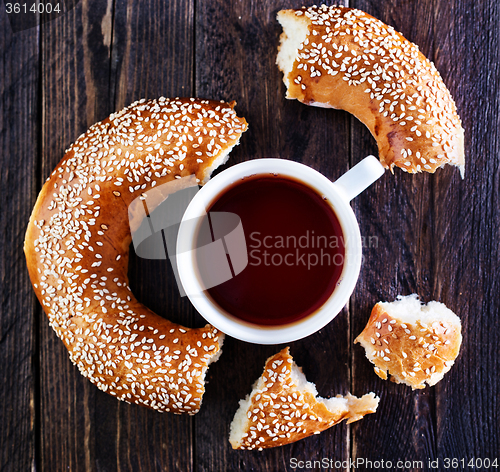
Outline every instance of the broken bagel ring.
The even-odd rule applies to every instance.
[[[410,173],[425,171],[433,173],[437,168],[447,164],[458,166],[463,176],[464,168],[464,132],[452,97],[435,66],[419,51],[418,47],[383,22],[359,10],[338,6],[322,6],[278,11],[278,20],[283,27],[277,60],[287,91],[287,98],[296,99],[308,105],[345,110],[353,114],[368,127],[378,144],[380,162],[388,169],[397,166]]]
[[[71,360],[81,372],[102,390],[124,401],[140,404],[161,411],[194,414],[199,410],[204,392],[204,379],[208,364],[219,357],[223,334],[210,325],[197,329],[186,328],[162,318],[137,301],[128,285],[128,259],[131,231],[128,222],[129,205],[137,198],[146,198],[146,192],[154,186],[172,182],[172,192],[183,186],[183,177],[194,176],[193,182],[206,182],[214,168],[223,163],[247,127],[245,119],[236,116],[233,103],[193,99],[161,99],[141,100],[95,124],[72,145],[44,185],[38,197],[28,225],[24,247],[30,277],[38,298],[48,316],[50,324],[69,351]],[[150,211],[160,202],[147,202]]]

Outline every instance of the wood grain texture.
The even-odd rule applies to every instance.
[[[110,53],[104,39],[104,29],[110,13],[103,2],[81,2],[73,10],[54,21],[41,26],[42,42],[42,98],[43,111],[42,134],[42,177],[46,179],[71,143],[93,123],[106,117],[112,110],[112,104],[108,98]],[[95,421],[98,401],[104,395],[86,380],[70,362],[67,350],[49,326],[46,317],[42,312],[40,335],[40,402],[41,414],[40,437],[42,470],[95,471],[98,459],[95,445],[99,443],[99,428]]]
[[[433,284],[437,296],[454,306],[464,325],[464,343],[456,366],[450,373],[450,377],[436,386],[437,436],[437,451],[440,458],[451,456],[470,458],[498,457],[500,449],[500,391],[499,387],[500,357],[498,334],[500,327],[498,295],[499,291],[500,255],[498,239],[500,232],[500,66],[499,62],[500,38],[497,26],[500,19],[500,6],[496,3],[489,5],[478,3],[467,5],[453,1],[436,4],[435,13],[435,63],[456,99],[466,133],[466,151],[469,158],[465,181],[461,182],[457,175],[449,172],[439,174],[433,185],[434,203],[433,207],[435,260]],[[457,470],[472,470],[460,464]],[[444,30],[443,24],[450,25]]]
[[[115,90],[114,108],[117,110],[140,98],[193,96],[193,59],[194,55],[193,34],[194,1],[177,0],[168,2],[160,1],[150,2],[140,1],[126,2],[117,0],[114,14],[112,63],[112,74],[111,81]],[[110,403],[107,408],[115,410],[116,423],[109,433],[116,443],[116,464],[112,458],[106,458],[106,447],[102,448],[102,460],[107,470],[136,471],[193,470],[193,421],[191,417],[157,413],[138,406],[114,402],[115,406]],[[189,327],[206,325],[200,316],[195,317],[195,310],[186,298],[181,299],[170,264],[165,261],[139,259],[132,250],[129,265],[130,286],[139,300],[161,316]]]
[[[351,300],[352,333],[353,339],[361,332],[369,318],[372,306],[379,300],[392,301],[399,294],[408,295],[415,292],[425,301],[440,299],[431,286],[434,257],[433,235],[434,223],[432,216],[433,202],[432,181],[435,175],[423,174],[412,176],[395,169],[394,176],[389,172],[353,202],[353,208],[360,223],[361,234],[373,239],[375,247],[366,247],[364,262],[356,290]],[[353,349],[353,379],[354,391],[369,386],[381,396],[381,402],[376,418],[369,418],[353,428],[353,459],[410,461],[405,470],[419,471],[428,469],[428,459],[436,458],[434,389],[413,392],[408,387],[381,380],[374,373],[373,366],[365,357],[364,349],[357,345]],[[433,49],[433,2],[397,2],[356,1],[350,3],[392,26],[409,40],[418,44],[423,54],[432,59]],[[376,144],[365,127],[353,119],[352,126],[352,164],[358,162],[370,149],[377,156]]]
[[[261,374],[265,360],[284,345],[258,346],[227,338],[221,359],[208,370],[206,391],[200,413],[194,417],[168,415],[120,402],[98,390],[78,373],[33,296],[22,252],[23,235],[37,192],[68,146],[91,125],[141,97],[192,96],[237,101],[236,111],[250,124],[226,166],[250,159],[275,156],[305,163],[334,180],[368,154],[377,154],[375,141],[361,123],[342,111],[319,109],[284,99],[285,89],[275,61],[281,28],[275,18],[278,10],[303,6],[299,0],[198,1],[82,0],[68,13],[38,28],[11,34],[5,13],[0,12],[0,104],[1,193],[0,202],[0,470],[5,471],[236,471],[350,470],[309,466],[293,470],[289,460],[353,459],[418,461],[403,467],[410,471],[445,470],[443,458],[500,458],[500,380],[499,305],[500,235],[500,30],[500,7],[494,2],[423,0],[349,0],[349,6],[359,8],[394,26],[434,61],[456,101],[466,132],[466,178],[462,182],[456,168],[439,169],[434,175],[406,175],[398,169],[385,175],[351,203],[365,238],[364,258],[359,281],[349,304],[328,326],[309,338],[289,344],[292,356],[322,396],[375,391],[381,398],[378,412],[350,426],[343,424],[292,445],[260,452],[233,451],[228,441],[229,426],[238,405]],[[455,366],[436,387],[417,392],[378,378],[360,346],[351,343],[364,327],[374,303],[416,292],[425,300],[442,300],[462,318],[464,342]],[[187,299],[179,296],[170,265],[163,261],[150,261],[131,256],[129,272],[130,283],[137,297],[160,315],[189,327],[206,324]],[[428,460],[439,460],[439,469],[431,469]],[[460,463],[451,470],[473,470]],[[361,466],[354,470],[374,470]]]
[[[191,95],[192,67],[192,4],[188,2],[159,2],[154,8],[143,2],[110,2],[83,2],[57,22],[47,24],[43,35],[44,67],[44,176],[49,173],[64,153],[64,149],[92,124],[135,100],[145,97]],[[159,414],[134,405],[122,404],[100,391],[81,376],[71,364],[62,344],[45,324],[42,330],[42,409],[44,413],[41,434],[44,467],[48,470],[132,470],[136,471],[171,470],[190,470],[192,462],[191,431],[192,420],[188,417]],[[156,264],[132,258],[130,266],[130,283],[138,298],[160,314],[187,325],[191,325],[193,309],[186,301],[182,302],[171,296],[177,289],[165,262]],[[168,281],[162,285],[165,275]]]
[[[237,111],[249,121],[249,129],[242,137],[240,145],[233,151],[228,165],[251,159],[266,157],[279,157],[305,163],[333,179],[338,178],[349,166],[349,118],[347,114],[305,106],[295,101],[286,100],[282,75],[275,64],[281,29],[275,15],[281,8],[300,8],[301,2],[267,2],[263,1],[235,2],[216,1],[199,3],[196,15],[196,95],[238,101]],[[307,460],[328,457],[344,460],[349,457],[349,427],[344,424],[336,426],[324,433],[282,448],[261,451],[233,451],[228,442],[229,426],[238,407],[238,401],[250,393],[253,383],[261,374],[266,359],[280,350],[283,346],[259,346],[228,339],[224,345],[221,360],[209,370],[210,381],[204,401],[206,406],[195,418],[195,470],[252,470],[265,471],[290,470],[290,459]],[[344,311],[329,325],[320,332],[304,340],[292,343],[290,352],[309,380],[316,383],[319,392],[324,398],[349,392],[349,336],[347,311]]]
[[[118,110],[136,100],[144,97],[148,98],[186,96],[193,95],[193,59],[194,55],[193,42],[194,0],[151,1],[137,0],[132,1],[116,0],[113,27],[112,75],[111,80],[115,96],[114,107]]]
[[[424,467],[413,467],[409,470],[431,470],[427,461],[439,459],[442,468],[444,458],[494,457],[498,449],[498,414],[491,412],[498,399],[498,381],[487,374],[477,378],[477,371],[486,371],[481,365],[488,355],[480,348],[499,345],[494,339],[498,320],[490,311],[492,299],[487,294],[496,283],[492,274],[498,271],[498,245],[490,246],[492,234],[498,234],[498,153],[487,150],[498,145],[498,87],[490,80],[497,67],[490,70],[486,64],[496,64],[491,54],[496,50],[494,46],[483,51],[481,60],[465,54],[465,44],[480,49],[481,43],[493,44],[484,37],[491,29],[483,24],[474,34],[474,18],[487,13],[468,10],[463,3],[433,2],[405,3],[393,2],[356,2],[356,6],[392,25],[420,47],[423,53],[435,62],[456,101],[466,129],[467,176],[464,182],[454,168],[439,169],[434,175],[408,176],[396,171],[395,177],[389,176],[374,186],[375,198],[370,198],[370,190],[359,198],[356,209],[359,218],[368,213],[367,203],[377,209],[369,211],[371,222],[362,224],[369,231],[379,232],[383,246],[379,246],[379,260],[364,265],[360,281],[370,296],[359,302],[354,301],[366,322],[372,305],[379,300],[393,300],[397,294],[418,293],[424,301],[438,300],[446,304],[463,319],[464,343],[457,364],[437,387],[419,392],[411,392],[408,387],[392,385],[375,377],[368,362],[362,359],[362,349],[354,350],[355,382],[371,381],[382,394],[382,404],[379,418],[387,423],[379,433],[377,448],[373,448],[374,432],[361,427],[353,439],[358,457],[370,457],[376,451],[374,458],[393,458],[422,461]],[[491,113],[494,117],[490,137],[482,153],[484,130],[478,133],[475,125],[486,122]],[[486,400],[483,407],[474,407],[468,399],[475,398],[485,383],[491,400]],[[487,363],[490,372],[498,371],[498,346],[490,352]],[[488,94],[488,103],[494,108],[487,111],[480,105],[489,80],[492,87]],[[467,79],[476,75],[470,69],[476,69],[484,83],[472,83]],[[481,420],[463,412],[472,410],[488,416]],[[481,260],[486,261],[491,270],[481,271]],[[476,92],[472,94],[464,92],[467,83]],[[498,11],[489,11],[492,18],[498,18]],[[486,155],[496,156],[492,159],[475,159]],[[356,335],[365,323],[359,321]],[[460,464],[457,470],[469,470]],[[482,446],[476,438],[482,436]],[[482,116],[468,117],[479,112]]]
[[[13,33],[3,9],[0,13],[0,69],[1,84],[0,89],[0,170],[0,381],[0,470],[8,472],[27,470],[35,464],[35,438],[37,422],[36,385],[36,340],[34,331],[36,307],[23,253],[23,242],[27,224],[37,192],[37,160],[38,156],[37,137],[39,131],[38,116],[39,59],[39,32],[36,28]]]

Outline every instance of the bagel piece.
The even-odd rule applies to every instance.
[[[229,441],[234,449],[262,449],[280,446],[291,443],[312,435],[317,434],[346,419],[351,423],[360,419],[365,415],[376,411],[379,401],[373,392],[358,398],[350,394],[344,397],[340,395],[334,398],[326,399],[318,397],[315,385],[307,381],[300,367],[294,363],[288,347],[267,359],[262,376],[255,382],[252,392],[244,400],[240,400],[240,405],[231,424]]]
[[[339,6],[322,5],[296,10],[281,10],[276,17],[283,27],[276,64],[284,75],[283,79],[287,89],[287,98],[296,99],[308,105],[347,110],[367,126],[377,142],[381,164],[393,171],[394,165],[410,173],[426,171],[431,173],[445,164],[457,165],[464,176],[464,132],[453,100],[434,64],[419,51],[418,46],[409,41],[391,27],[362,11]]]
[[[140,100],[94,125],[72,145],[45,183],[38,197],[28,225],[24,246],[29,274],[37,296],[47,315],[51,326],[69,350],[70,358],[84,376],[102,390],[121,400],[146,406],[161,411],[194,414],[199,410],[204,392],[204,379],[208,364],[218,359],[224,335],[210,325],[197,329],[189,329],[162,318],[137,301],[128,285],[128,260],[131,237],[127,208],[136,197],[147,199],[147,191],[156,185],[189,181],[194,185],[206,182],[214,168],[223,163],[247,127],[245,119],[238,117],[233,109],[236,104],[190,98],[176,99],[160,98],[156,100]],[[147,202],[150,211],[160,202]],[[186,184],[178,184],[173,191]]]
[[[420,301],[417,294],[404,297],[400,296],[393,302],[379,302],[374,306],[369,320],[363,332],[356,338],[355,343],[360,343],[365,349],[367,358],[375,365],[375,373],[385,381],[390,373],[394,382],[405,384],[415,389],[423,389],[427,385],[431,386],[440,381],[451,368],[459,352],[462,339],[460,319],[442,303],[433,300],[424,306]]]

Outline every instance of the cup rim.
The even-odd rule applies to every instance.
[[[201,315],[211,324],[226,334],[240,340],[258,344],[277,344],[291,342],[308,336],[318,331],[335,318],[347,303],[355,287],[360,272],[362,252],[361,236],[358,223],[350,205],[343,195],[327,177],[307,165],[290,160],[275,158],[260,158],[236,164],[223,171],[208,181],[194,197],[186,209],[179,228],[177,248],[178,254],[180,241],[185,246],[187,240],[193,249],[198,226],[188,225],[186,221],[205,215],[206,210],[223,191],[241,178],[257,174],[280,174],[286,177],[290,177],[308,186],[327,198],[340,223],[345,241],[345,259],[343,269],[336,287],[325,303],[314,312],[307,316],[289,324],[274,326],[265,326],[252,324],[235,317],[217,305],[204,292],[196,271],[195,251],[191,251],[191,256],[183,259],[184,264],[178,264],[179,279],[190,301]]]

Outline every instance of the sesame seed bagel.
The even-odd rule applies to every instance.
[[[392,171],[395,165],[410,173],[426,171],[431,173],[445,164],[459,166],[463,176],[464,168],[464,132],[453,100],[434,64],[423,55],[416,46],[391,27],[360,10],[337,6],[323,6],[281,11],[276,16],[283,27],[277,59],[277,63],[284,76],[283,80],[287,88],[287,98],[296,99],[308,105],[347,110],[367,126],[377,141],[381,163]]]
[[[231,424],[229,441],[234,449],[263,449],[285,445],[321,432],[346,419],[351,423],[360,419],[365,415],[376,411],[379,400],[373,392],[358,398],[350,394],[344,397],[340,395],[334,398],[326,399],[318,397],[315,385],[307,381],[300,367],[296,365],[287,347],[267,360],[262,376],[257,380],[250,395],[245,399],[240,401],[240,405]]]
[[[183,177],[194,176],[192,182],[205,182],[214,168],[225,160],[247,126],[246,121],[236,116],[233,103],[192,99],[161,99],[141,100],[95,124],[73,143],[41,189],[29,222],[24,247],[31,281],[52,327],[68,349],[72,361],[84,376],[104,391],[122,400],[143,405],[161,411],[194,414],[199,410],[204,392],[204,379],[208,364],[219,357],[223,335],[210,325],[197,329],[185,328],[159,316],[137,301],[128,285],[128,260],[131,234],[127,209],[135,198],[147,198],[146,192],[155,186],[172,181],[182,188]],[[150,212],[159,203],[147,201]]]
[[[423,306],[415,293],[414,294],[406,297],[399,296],[395,302],[379,302],[374,306],[369,320],[363,332],[356,338],[355,343],[360,343],[365,349],[367,358],[375,365],[375,373],[385,381],[388,377],[387,372],[392,376],[391,380],[408,385],[415,389],[424,389],[427,383],[430,387],[440,381],[451,368],[459,352],[462,339],[460,319],[442,303],[432,301]]]

